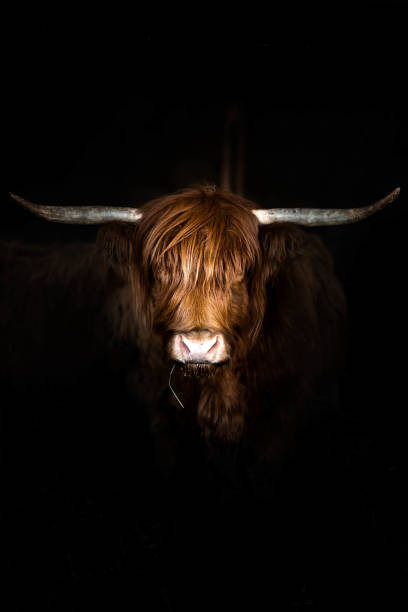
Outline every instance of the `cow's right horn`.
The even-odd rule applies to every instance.
[[[102,224],[114,221],[118,221],[132,223],[138,222],[142,217],[142,213],[138,208],[88,205],[82,206],[61,206],[43,205],[35,204],[24,199],[17,195],[11,193],[10,196],[20,204],[36,215],[54,222],[70,224]]]

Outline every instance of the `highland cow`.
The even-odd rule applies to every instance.
[[[13,343],[2,348],[9,368],[16,371],[24,355],[26,369],[35,377],[46,371],[48,377],[68,376],[67,372],[88,366],[102,350],[108,352],[115,342],[128,342],[137,349],[139,368],[128,376],[147,401],[153,430],[174,417],[209,440],[262,444],[274,455],[279,455],[284,432],[309,403],[315,392],[338,369],[346,310],[344,294],[334,273],[332,259],[320,239],[299,227],[350,223],[363,219],[396,198],[398,189],[372,206],[353,209],[282,209],[260,210],[249,200],[212,186],[203,185],[150,201],[140,209],[90,206],[64,207],[35,205],[16,196],[12,196],[32,212],[53,222],[101,224],[95,244],[61,248],[58,252],[48,248],[4,244],[2,279],[6,289],[1,321],[5,331],[2,338],[13,336]],[[80,347],[76,344],[79,334],[82,338]],[[20,325],[20,334],[12,330]]]

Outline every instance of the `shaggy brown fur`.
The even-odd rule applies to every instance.
[[[209,439],[238,441],[251,436],[277,451],[285,424],[303,407],[321,379],[335,365],[345,312],[345,299],[334,274],[330,257],[320,240],[294,225],[275,225],[260,227],[251,209],[256,207],[253,203],[211,186],[200,186],[148,202],[143,209],[143,218],[139,225],[112,223],[100,228],[95,245],[62,248],[57,253],[50,249],[12,245],[3,245],[1,276],[3,291],[0,314],[2,341],[3,374],[24,369],[24,376],[70,379],[76,369],[85,368],[104,352],[109,352],[115,341],[131,343],[139,350],[139,369],[130,377],[131,383],[151,406],[153,428],[169,418],[169,410],[199,429]],[[175,368],[172,384],[185,408],[179,405],[168,387],[170,364],[165,350],[172,332],[201,329],[212,329],[224,334],[229,348],[229,362],[215,366],[185,366]]]
[[[143,206],[143,220],[138,227],[116,224],[99,230],[98,244],[123,280],[122,300],[115,296],[113,328],[126,336],[133,330],[150,361],[154,345],[154,369],[166,367],[165,345],[171,332],[208,328],[223,332],[231,348],[229,362],[222,366],[207,366],[207,375],[198,377],[195,384],[187,383],[181,371],[175,371],[174,384],[187,411],[191,411],[204,434],[226,440],[239,440],[246,429],[251,429],[254,417],[265,410],[272,411],[278,427],[303,405],[321,376],[329,371],[337,354],[340,327],[345,315],[345,299],[334,274],[330,257],[320,241],[294,225],[274,225],[261,228],[251,210],[256,207],[253,203],[211,186],[201,186],[155,200]],[[180,407],[170,396],[170,402],[181,411]],[[135,321],[139,322],[138,330],[134,330]]]

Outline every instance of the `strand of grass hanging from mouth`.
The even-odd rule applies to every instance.
[[[175,364],[174,364],[170,372],[168,384],[170,389],[172,392],[174,396],[182,408],[184,409],[184,406],[179,398],[171,385],[171,377],[173,372],[175,368]]]

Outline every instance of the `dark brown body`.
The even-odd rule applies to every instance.
[[[153,431],[167,430],[172,420],[203,435],[207,440],[260,445],[264,454],[276,457],[282,452],[282,442],[299,416],[326,382],[336,378],[346,309],[344,295],[335,276],[330,255],[318,238],[292,224],[259,226],[251,211],[252,203],[214,188],[200,187],[146,204],[140,225],[111,223],[100,229],[96,245],[53,250],[15,245],[2,246],[2,278],[3,290],[1,311],[3,372],[13,375],[18,384],[43,378],[66,383],[123,343],[133,346],[138,352],[138,366],[129,368],[127,378],[131,394],[148,406]],[[223,340],[226,349],[219,363],[176,363],[171,381],[176,397],[168,385],[173,362],[169,347],[176,333],[194,339],[204,328]]]

